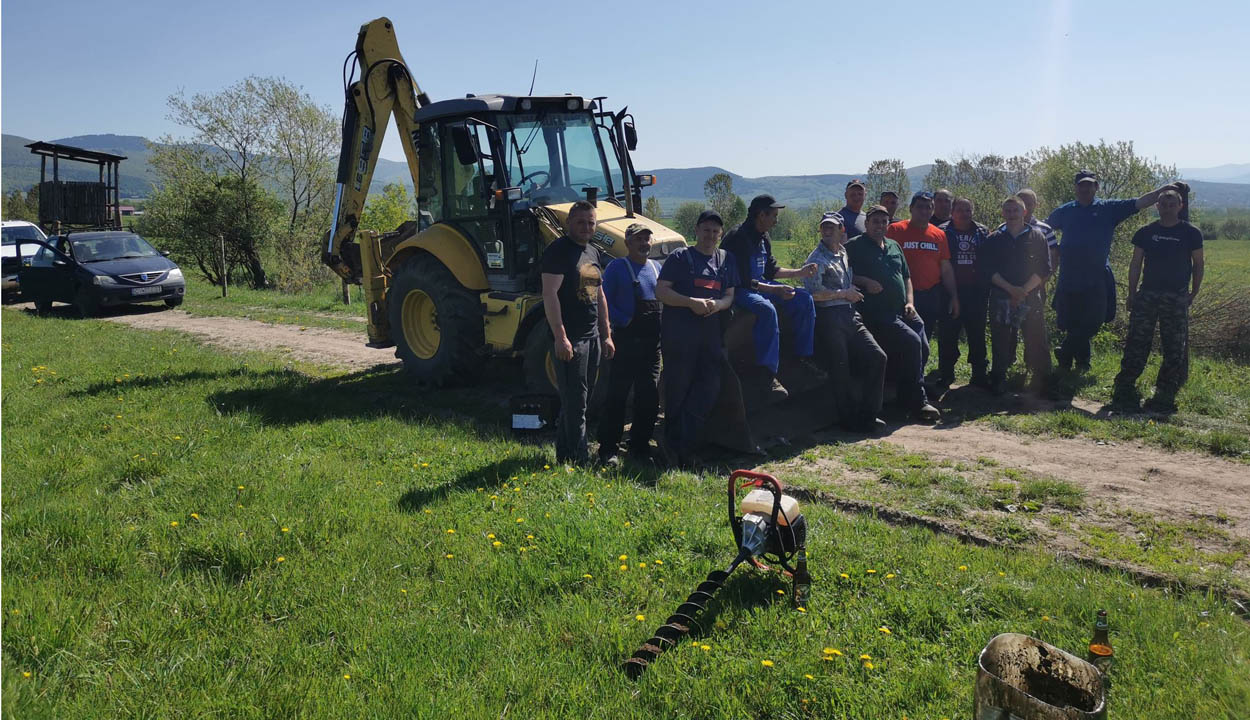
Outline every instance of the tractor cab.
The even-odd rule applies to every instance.
[[[597,103],[577,96],[529,97],[497,95],[472,96],[432,103],[416,110],[414,138],[420,178],[417,202],[421,230],[438,223],[449,224],[468,238],[480,255],[490,291],[533,292],[539,291],[538,263],[546,243],[560,235],[569,205],[584,198],[598,204],[602,222],[629,215],[625,210],[637,193],[627,147],[636,136],[632,124],[623,116],[597,110]],[[611,255],[624,255],[613,232],[602,232],[596,242]],[[681,238],[674,233],[656,250],[660,256],[672,251]],[[650,177],[642,175],[641,183],[649,184]]]

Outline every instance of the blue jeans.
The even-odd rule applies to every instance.
[[[799,358],[813,356],[814,346],[815,308],[810,293],[804,289],[796,289],[795,295],[789,301],[776,297],[767,297],[757,292],[740,288],[735,297],[735,304],[751,312],[756,318],[753,330],[753,344],[755,349],[757,364],[769,368],[775,375],[778,371],[780,348],[780,332],[778,320],[778,310],[784,312],[793,325],[794,349]]]

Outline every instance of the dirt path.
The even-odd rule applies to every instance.
[[[229,350],[253,350],[283,353],[294,359],[314,364],[341,367],[352,370],[361,370],[380,365],[398,365],[393,349],[373,349],[365,346],[365,333],[313,327],[303,328],[291,325],[265,323],[243,318],[193,316],[181,311],[135,311],[109,316],[108,320],[138,328],[155,330],[170,329],[190,333],[203,339],[206,343]]]
[[[947,426],[903,425],[882,439],[910,451],[975,465],[979,458],[990,458],[1002,465],[1068,481],[1081,487],[1092,501],[1104,501],[1109,508],[1126,508],[1174,520],[1215,519],[1234,536],[1250,537],[1250,467],[1194,452],[1170,452],[1138,443],[1100,444],[1091,440],[1054,438],[1036,439],[971,424]],[[282,353],[304,362],[360,370],[380,365],[398,365],[392,350],[367,349],[363,332],[273,324],[240,318],[192,316],[180,311],[150,311],[145,308],[113,315],[108,320],[143,329],[172,329],[197,335],[207,343],[229,350],[256,350]]]

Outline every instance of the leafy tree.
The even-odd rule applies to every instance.
[[[734,201],[737,197],[733,191],[733,181],[731,176],[725,173],[717,173],[708,178],[704,186],[704,191],[710,206],[726,220],[726,225],[729,226],[728,219],[734,208]]]
[[[657,197],[651,196],[646,199],[644,206],[643,214],[648,218],[658,220],[662,215],[662,207],[660,202]]]
[[[705,207],[702,203],[694,202],[686,202],[678,206],[673,215],[673,228],[686,238],[688,242],[693,242],[695,235],[695,227],[698,216],[704,211]]]
[[[372,194],[363,210],[359,229],[381,232],[394,231],[399,225],[415,216],[416,210],[414,199],[407,193],[407,186],[401,183],[387,183],[383,188],[381,193]]]
[[[4,220],[21,220],[33,223],[38,223],[39,186],[37,184],[28,191],[14,190],[4,195],[2,213]]]
[[[746,204],[740,196],[735,195],[733,202],[727,214],[721,214],[726,228],[731,228],[740,225],[746,218],[748,209]]]
[[[897,192],[901,200],[900,211],[905,211],[906,204],[911,194],[910,184],[906,171],[906,167],[901,159],[884,159],[871,162],[866,174],[866,205],[876,204],[882,192],[888,190]]]
[[[1009,158],[991,154],[961,156],[953,162],[937,159],[926,176],[924,184],[926,189],[932,191],[944,188],[948,189],[957,197],[967,198],[973,202],[975,220],[991,227],[1000,224],[1000,204],[1003,199],[1028,185],[1031,163],[1028,158],[1017,156]]]

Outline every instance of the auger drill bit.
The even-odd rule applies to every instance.
[[[746,559],[741,553],[726,571],[717,570],[710,573],[676,610],[634,654],[623,663],[623,671],[632,679],[637,679],[660,653],[678,644],[698,622],[697,617],[705,611],[716,593],[723,585],[735,568]]]

